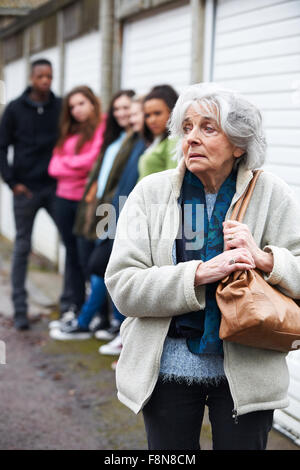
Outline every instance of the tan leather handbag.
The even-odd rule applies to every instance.
[[[220,338],[224,340],[258,348],[269,349],[284,352],[288,352],[300,348],[300,302],[287,297],[276,288],[265,281],[261,272],[256,269],[246,271],[236,271],[219,282],[216,293],[216,299],[222,315],[219,334]],[[236,205],[231,218],[233,220],[242,221],[258,177],[262,170],[257,170],[243,196]]]

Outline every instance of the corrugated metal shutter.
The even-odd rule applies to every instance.
[[[139,19],[125,22],[123,38],[122,73],[121,80],[122,88],[132,88],[139,94],[147,93],[152,86],[165,83],[171,85],[178,91],[190,83],[191,67],[191,5],[182,6]]]
[[[24,91],[26,84],[26,62],[24,58],[8,63],[4,68],[4,78],[6,93],[6,103],[12,100],[18,96]]]
[[[1,181],[0,190],[0,206],[1,204],[0,213],[0,229],[1,233],[9,240],[13,240],[15,235],[15,228],[13,214],[13,209],[12,196],[11,191],[6,184]]]
[[[252,0],[252,2],[242,2],[235,0],[218,0],[217,9],[215,44],[214,71],[213,79],[242,92],[262,110],[267,134],[268,148],[266,168],[284,178],[295,190],[300,200],[300,169],[299,162],[300,132],[299,128],[300,114],[300,0],[292,0],[284,2],[277,0]]]
[[[282,1],[278,0],[253,0],[249,2],[242,2],[238,0],[218,0],[217,5],[216,18],[213,80],[231,88],[241,91],[262,111],[267,135],[268,149],[265,168],[283,178],[295,191],[300,201],[300,167],[299,163],[300,147],[300,6],[299,0]],[[300,441],[300,352],[296,351],[288,355],[288,362],[291,375],[289,394],[291,398],[291,406],[286,410],[275,412],[275,425]]]
[[[23,58],[7,64],[4,68],[4,75],[6,102],[7,104],[18,96],[24,91],[26,84],[26,62]],[[12,205],[12,197],[11,190],[1,181],[0,190],[0,230],[2,234],[10,240],[14,240],[15,230]]]
[[[289,395],[290,403],[289,407],[283,410],[276,410],[274,416],[274,427],[278,430],[288,435],[294,442],[300,446],[300,350],[288,354],[287,360],[290,372],[290,380]]]
[[[65,47],[65,92],[69,92],[74,87],[80,85],[87,85],[91,87],[95,94],[99,94],[101,87],[101,39],[100,32],[96,31],[68,42]]]

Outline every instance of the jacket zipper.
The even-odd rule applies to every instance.
[[[227,346],[226,342],[223,341],[224,359],[224,369],[225,375],[227,379],[234,406],[233,410],[232,411],[232,420],[233,418],[235,424],[238,424],[238,407],[233,390],[233,386],[232,381],[230,375],[228,371],[227,359],[227,355],[226,352]]]
[[[229,379],[228,372],[226,374],[225,359],[225,353],[224,356],[224,369],[225,375],[228,381],[231,394],[234,404],[234,408],[232,411],[232,418],[234,419],[234,423],[238,425],[238,413],[236,403],[234,398],[234,394],[232,392],[232,386]],[[172,241],[171,248],[169,254],[169,258],[171,262],[172,263],[169,264],[174,265],[173,256],[173,249],[175,241],[177,236],[179,224],[179,214],[177,211],[177,229],[175,234],[176,235],[172,237]],[[158,375],[153,381],[153,382],[150,388],[150,392],[144,400],[141,406],[140,410],[142,409],[147,402],[153,391],[156,383],[157,381]],[[181,199],[175,197],[177,204],[179,203],[179,199]],[[232,201],[230,208],[231,208],[236,201]],[[228,212],[227,214],[224,220],[228,220]],[[159,368],[158,370],[158,374],[159,374]]]
[[[226,346],[223,341],[223,345],[225,346],[224,351],[224,370],[229,386],[229,387],[233,401],[234,407],[232,411],[232,420],[233,418],[235,424],[238,424],[238,410],[237,403],[234,396],[233,389],[232,381],[231,380],[230,375],[228,372],[226,357],[225,350],[227,346]],[[173,240],[171,245],[170,256],[171,264],[174,265],[173,257],[173,253],[174,245],[176,238],[178,230],[179,224],[179,215],[177,211],[177,230],[175,235],[175,239],[173,236]],[[225,220],[228,220],[228,211],[225,217]],[[231,203],[230,208],[234,205]],[[178,198],[177,203],[178,204],[179,203],[179,199]]]
[[[226,342],[223,341],[224,359],[224,369],[225,375],[227,379],[234,406],[233,410],[232,411],[232,420],[233,418],[235,424],[238,424],[238,408],[237,403],[233,390],[233,386],[228,369],[227,360],[226,361],[227,356],[226,349],[227,351],[227,346]],[[225,217],[225,220],[229,220],[228,211]],[[230,209],[233,205],[233,202],[230,206]]]
[[[232,418],[234,419],[234,423],[237,424],[238,424],[238,419],[237,410],[233,409],[232,411],[233,415],[232,413]]]

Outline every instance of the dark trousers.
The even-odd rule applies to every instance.
[[[45,209],[54,220],[54,212],[55,188],[46,188],[42,190],[33,192],[31,199],[24,195],[13,196],[13,205],[16,233],[12,261],[11,281],[12,283],[12,299],[15,312],[27,314],[27,294],[25,286],[26,276],[29,256],[31,249],[31,242],[33,225],[37,213],[40,208]]]
[[[196,384],[190,385],[173,381],[164,383],[159,379],[150,400],[145,406],[143,410],[144,419],[148,442],[149,450],[200,450],[199,441],[205,406],[207,404],[212,431],[213,450],[265,450],[269,431],[271,430],[273,418],[273,410],[258,411],[239,416],[236,423],[232,416],[234,406],[227,381],[223,381],[219,386]]]
[[[62,198],[56,196],[55,203],[55,216],[60,234],[66,250],[66,259],[65,264],[63,296],[61,298],[61,310],[65,311],[73,305],[79,312],[85,300],[85,284],[88,278],[87,267],[89,257],[94,247],[94,242],[89,241],[82,237],[78,237],[73,234],[73,229],[78,205],[78,201],[73,201]]]

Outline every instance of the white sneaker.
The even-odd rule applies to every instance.
[[[113,361],[111,365],[112,370],[116,371],[117,363],[119,361],[115,360],[117,361]]]
[[[121,351],[122,347],[122,344],[120,335],[119,335],[107,344],[100,347],[99,349],[99,353],[105,355],[119,355]]]
[[[118,322],[114,322],[112,321],[110,326],[105,329],[99,329],[95,331],[95,337],[100,340],[113,340],[119,333],[120,327],[120,323]]]
[[[79,325],[77,319],[73,319],[60,328],[53,328],[49,331],[49,335],[52,339],[57,340],[65,341],[66,340],[84,340],[92,338],[92,332],[86,329],[82,329]]]
[[[49,321],[48,328],[51,329],[58,329],[62,326],[69,321],[74,319],[76,316],[75,312],[72,310],[65,312],[59,320],[54,320],[50,322]]]

